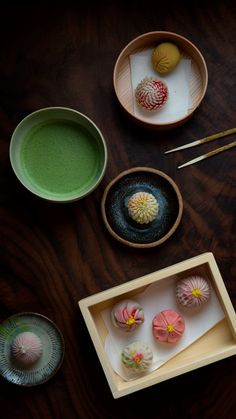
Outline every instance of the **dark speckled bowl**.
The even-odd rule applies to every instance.
[[[107,229],[114,238],[129,246],[142,248],[153,247],[159,245],[168,239],[174,233],[180,222],[183,211],[183,201],[179,189],[173,180],[166,174],[158,170],[147,167],[135,167],[121,173],[109,183],[104,192],[101,205],[102,209],[102,216]],[[147,224],[143,225],[139,224],[132,220],[128,214],[127,203],[130,197],[135,193],[141,191],[151,193],[157,200],[159,204],[159,211],[155,220]]]

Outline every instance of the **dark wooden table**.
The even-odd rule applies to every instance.
[[[236,418],[235,384],[236,358],[232,357],[188,373],[117,400],[113,398],[78,306],[77,300],[207,251],[213,252],[233,304],[236,309],[235,219],[236,203],[236,178],[235,148],[192,166],[178,171],[177,164],[218,146],[234,140],[236,136],[165,157],[164,151],[187,142],[235,126],[236,36],[235,16],[236,10],[234,1],[219,1],[179,1],[172,5],[167,2],[104,2],[32,2],[28,5],[10,3],[1,10],[0,25],[0,302],[0,321],[18,312],[33,311],[47,316],[59,326],[65,339],[66,353],[62,368],[51,380],[40,386],[25,388],[12,384],[0,377],[0,416],[4,419],[23,418],[109,419],[166,418]],[[11,168],[9,158],[9,145],[12,132],[21,119],[33,111],[47,106],[64,106],[73,108],[84,113],[98,125],[107,141],[109,159],[105,177],[97,189],[89,196],[72,204],[53,204],[39,199],[26,191],[16,178]],[[209,73],[209,83],[206,96],[200,107],[186,124],[171,131],[157,132],[138,127],[121,109],[114,94],[112,78],[114,65],[119,53],[130,40],[143,33],[156,30],[165,30],[179,33],[194,42],[205,57]],[[184,214],[180,225],[174,235],[163,245],[146,251],[124,247],[109,235],[103,224],[100,212],[100,203],[103,191],[108,182],[121,171],[139,165],[155,167],[165,172],[175,180],[181,191],[184,202]]]

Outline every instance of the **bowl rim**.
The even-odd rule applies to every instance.
[[[150,248],[155,247],[165,242],[175,231],[179,225],[183,214],[183,199],[181,194],[179,188],[175,182],[170,176],[163,172],[157,169],[151,167],[143,166],[138,166],[123,171],[110,181],[106,187],[103,194],[101,202],[101,206],[102,218],[107,229],[113,238],[126,245],[131,247],[138,248]],[[176,194],[178,202],[178,214],[176,219],[170,230],[161,238],[153,242],[149,243],[138,243],[132,242],[123,238],[116,233],[112,228],[107,219],[105,206],[107,197],[110,190],[114,184],[122,178],[131,173],[140,172],[138,171],[146,172],[150,172],[162,177],[169,182]]]
[[[134,38],[122,49],[117,58],[115,64],[113,71],[113,87],[117,98],[121,106],[129,115],[132,118],[138,122],[150,127],[162,128],[176,126],[184,122],[192,116],[195,111],[200,105],[206,93],[208,85],[208,78],[209,80],[207,65],[203,55],[195,44],[185,37],[177,33],[168,31],[149,31],[138,36]],[[183,116],[172,121],[168,122],[148,122],[147,120],[135,115],[126,108],[121,101],[118,94],[117,85],[117,77],[118,71],[117,69],[123,56],[130,47],[137,42],[147,37],[152,37],[155,35],[168,36],[177,38],[191,46],[195,52],[199,55],[204,69],[205,77],[205,82],[202,87],[202,92],[194,107],[190,112]]]
[[[88,116],[77,110],[72,108],[60,106],[53,106],[51,107],[46,107],[38,109],[30,113],[23,118],[19,122],[14,129],[11,136],[9,150],[9,154],[11,166],[17,178],[26,189],[36,196],[40,198],[50,202],[61,203],[68,203],[76,201],[81,199],[85,197],[95,190],[101,181],[104,176],[107,165],[108,156],[108,152],[106,142],[104,137],[101,131],[95,123]],[[104,156],[104,160],[101,172],[95,184],[92,185],[86,192],[81,195],[74,195],[72,198],[68,197],[69,198],[51,197],[47,196],[43,193],[38,192],[31,188],[20,178],[15,166],[13,155],[13,147],[14,139],[18,131],[23,124],[27,123],[27,121],[39,114],[52,111],[58,111],[56,110],[72,113],[77,115],[81,118],[87,121],[97,132],[102,144],[103,148]]]

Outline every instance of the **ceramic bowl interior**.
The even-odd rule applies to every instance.
[[[184,37],[175,33],[163,31],[156,31],[143,34],[132,40],[121,52],[116,61],[113,73],[113,82],[115,93],[122,107],[132,119],[141,124],[153,128],[166,129],[173,128],[183,123],[188,120],[201,103],[205,95],[208,82],[208,73],[206,63],[203,56],[196,46],[190,41]],[[135,103],[134,94],[135,86],[132,86],[131,62],[130,57],[141,53],[146,53],[149,49],[153,50],[156,46],[163,42],[171,42],[178,46],[181,53],[181,57],[189,61],[191,66],[188,73],[187,87],[189,98],[189,102],[186,106],[186,113],[178,115],[170,115],[169,120],[159,121],[154,120],[149,116],[145,116],[135,111]],[[149,67],[151,68],[151,57]],[[143,75],[148,77],[148,74]]]
[[[110,234],[116,239],[126,245],[133,247],[140,248],[153,247],[159,245],[168,239],[174,233],[180,222],[183,210],[183,201],[179,189],[173,180],[163,172],[152,168],[144,167],[137,167],[125,171],[121,173],[107,185],[103,195],[101,204],[103,221]],[[147,224],[139,224],[132,220],[128,213],[127,204],[130,197],[135,193],[140,191],[152,194],[156,199],[159,205],[159,210],[155,219]]]
[[[38,110],[25,117],[18,125],[12,135],[10,146],[10,159],[12,167],[18,179],[27,189],[36,195],[49,201],[62,202],[70,202],[83,198],[94,190],[100,182],[105,172],[107,161],[107,149],[105,141],[101,132],[91,119],[76,110],[60,107],[51,107]]]

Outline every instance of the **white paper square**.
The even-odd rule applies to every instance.
[[[153,49],[148,49],[142,52],[130,55],[131,80],[133,95],[134,114],[143,120],[151,122],[157,122],[161,123],[168,122],[172,122],[186,115],[191,104],[191,98],[190,94],[189,83],[191,72],[191,60],[182,58],[178,65],[170,74],[163,76],[159,75],[153,68],[151,60]],[[148,111],[140,107],[135,100],[135,90],[140,81],[146,77],[152,77],[161,80],[167,84],[169,92],[169,96],[167,101],[163,108],[159,109],[156,111]]]
[[[124,347],[135,341],[142,341],[148,344],[153,352],[153,362],[149,370],[142,374],[143,376],[158,368],[170,359],[193,343],[224,318],[224,313],[212,287],[211,288],[211,296],[210,301],[203,306],[197,313],[180,307],[176,301],[175,292],[175,278],[171,277],[160,282],[153,283],[146,288],[145,291],[135,296],[134,300],[140,303],[144,310],[145,322],[133,332],[127,332],[117,328],[112,324],[111,317],[111,308],[103,310],[101,314],[108,330],[108,334],[105,341],[105,350],[113,368],[124,380],[128,381],[141,376],[140,374],[135,373],[124,368],[121,361],[121,353]],[[185,331],[180,341],[175,344],[162,343],[157,341],[152,334],[152,320],[155,315],[161,311],[167,309],[171,309],[176,311],[184,317],[185,323]]]

